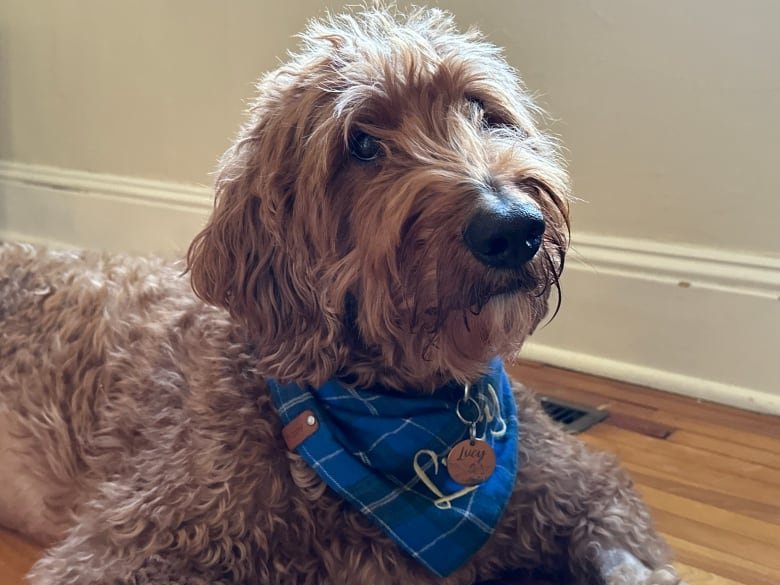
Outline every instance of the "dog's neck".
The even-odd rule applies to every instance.
[[[452,388],[462,389],[466,381],[458,382],[451,372],[432,370],[423,376],[413,376],[389,364],[381,349],[366,342],[360,332],[358,321],[358,299],[351,293],[347,293],[344,304],[343,331],[343,342],[346,346],[348,355],[347,365],[338,370],[333,377],[345,385],[357,389],[371,388],[375,391],[382,391],[387,393],[422,394],[426,395]],[[475,383],[489,367],[488,362],[492,356],[485,356],[483,372],[473,377],[468,383]]]

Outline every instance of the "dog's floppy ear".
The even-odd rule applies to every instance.
[[[236,165],[239,147],[235,145],[223,156],[222,169],[216,185],[216,195],[214,209],[206,226],[193,240],[187,253],[188,269],[191,274],[191,283],[196,294],[209,303],[228,309],[232,315],[249,323],[256,320],[257,286],[260,279],[266,277],[264,273],[271,269],[273,247],[268,234],[260,219],[260,199],[258,194],[252,193],[251,174],[248,169],[241,176],[229,176]]]
[[[309,104],[290,98],[290,91],[278,91],[273,78],[260,83],[261,95],[252,108],[252,118],[237,141],[223,156],[217,181],[215,207],[207,225],[192,241],[187,257],[194,292],[208,303],[226,308],[235,319],[246,325],[249,338],[255,346],[260,373],[280,379],[317,384],[332,376],[339,365],[337,337],[342,327],[337,311],[330,307],[318,279],[322,278],[322,266],[328,264],[328,232],[322,214],[327,178],[322,175],[327,164],[329,136],[322,136],[322,144],[311,144],[311,126],[321,123],[315,119],[322,104]],[[305,148],[321,155],[307,158]],[[310,133],[308,142],[303,132]]]

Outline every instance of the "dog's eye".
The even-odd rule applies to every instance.
[[[350,153],[356,158],[362,161],[370,161],[376,159],[379,155],[381,151],[381,142],[375,137],[360,131],[357,131],[350,136]]]
[[[506,122],[486,107],[483,101],[478,98],[471,97],[468,101],[475,114],[476,118],[482,127],[485,129],[504,127],[509,126]]]

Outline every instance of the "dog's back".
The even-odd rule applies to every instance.
[[[152,410],[170,410],[172,394],[164,388],[181,387],[171,362],[185,363],[181,356],[172,357],[171,352],[187,353],[181,337],[196,324],[197,313],[208,312],[190,291],[181,266],[157,260],[107,256],[91,253],[50,251],[28,245],[0,244],[0,467],[7,479],[0,483],[0,522],[45,542],[60,536],[86,485],[102,479],[109,460],[115,474],[119,458],[128,456],[128,446],[145,441],[136,434]],[[167,379],[154,380],[154,372],[164,371]]]

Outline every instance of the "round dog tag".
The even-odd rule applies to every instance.
[[[492,448],[487,442],[477,439],[466,439],[456,444],[449,453],[447,457],[447,469],[451,478],[458,483],[465,486],[471,486],[481,484],[491,476],[496,467],[496,456]]]

